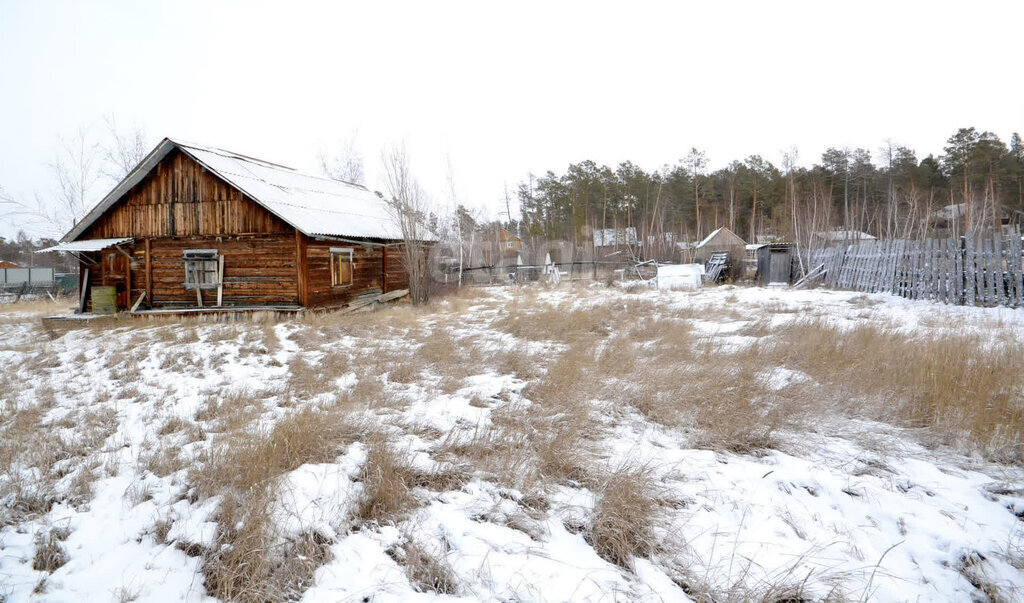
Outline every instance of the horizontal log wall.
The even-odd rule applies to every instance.
[[[233,237],[158,238],[150,240],[151,254],[152,300],[148,300],[153,307],[193,307],[197,305],[196,290],[185,288],[184,251],[188,249],[216,249],[224,259],[223,306],[298,305],[296,256],[294,234]],[[132,283],[132,301],[146,288],[144,252],[139,261],[133,262]],[[201,289],[204,307],[216,305],[217,289]],[[141,243],[135,250],[142,249]]]
[[[383,292],[382,256],[384,248],[377,245],[366,247],[359,245],[343,243],[308,242],[306,253],[308,300],[310,306],[343,304],[360,295],[372,292]],[[332,269],[330,263],[330,248],[351,248],[353,252],[353,283],[349,286],[332,286]]]
[[[386,252],[387,289],[390,291],[407,288],[409,283],[408,274],[404,262],[404,252],[402,248],[398,247],[389,247]]]
[[[290,226],[248,198],[240,191],[209,172],[181,151],[175,150],[166,157],[139,183],[82,234],[79,239],[126,237],[152,237],[294,232]]]

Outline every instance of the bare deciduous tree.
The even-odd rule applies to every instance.
[[[0,204],[10,208],[7,214],[9,221],[16,221],[19,226],[28,226],[57,237],[62,236],[83,218],[97,200],[98,187],[108,179],[111,186],[122,180],[145,157],[148,148],[144,132],[138,129],[128,132],[118,129],[115,118],[111,115],[104,118],[106,135],[94,136],[94,128],[83,126],[70,138],[61,137],[53,160],[47,164],[52,177],[53,189],[45,193],[35,192],[31,201],[20,198],[9,192],[0,190]]]
[[[392,147],[382,152],[381,160],[387,193],[384,199],[391,215],[400,230],[403,241],[402,248],[402,261],[408,275],[410,296],[413,304],[424,304],[428,299],[428,291],[425,240],[430,237],[426,226],[427,213],[425,194],[412,174],[407,153],[404,145]]]
[[[365,175],[363,157],[356,147],[357,131],[354,131],[339,144],[334,152],[320,151],[319,160],[323,173],[331,178],[355,184],[365,185]]]
[[[118,128],[115,116],[107,114],[104,118],[108,139],[102,146],[104,163],[101,169],[101,174],[115,183],[119,182],[127,176],[146,156],[150,147],[143,129],[137,128],[131,131],[123,131]]]
[[[100,144],[93,139],[87,128],[82,127],[71,140],[62,140],[60,148],[53,161],[49,164],[56,186],[52,220],[64,233],[85,216],[92,204],[92,191],[100,176],[99,169]]]

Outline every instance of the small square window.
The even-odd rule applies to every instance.
[[[216,288],[219,284],[218,271],[218,251],[207,249],[184,250],[185,289],[203,289]]]
[[[330,248],[331,260],[332,286],[339,287],[351,285],[353,276],[353,248]]]

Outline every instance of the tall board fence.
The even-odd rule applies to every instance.
[[[958,239],[878,240],[817,250],[810,257],[811,269],[823,267],[822,283],[828,287],[865,292],[885,292],[912,299],[922,299],[954,304],[1019,307],[1024,306],[1024,270],[1022,266],[1022,236],[979,235],[973,233]]]

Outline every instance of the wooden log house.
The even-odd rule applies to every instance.
[[[115,286],[117,309],[240,309],[280,310],[340,306],[360,298],[408,288],[408,277],[401,261],[401,235],[381,198],[364,187],[314,175],[231,152],[166,138],[50,251],[70,251],[80,259],[82,310],[87,311],[92,286]]]

